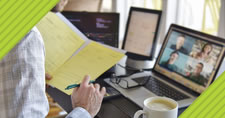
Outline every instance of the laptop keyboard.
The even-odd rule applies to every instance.
[[[152,92],[158,96],[163,96],[171,98],[177,101],[180,100],[185,99],[190,97],[173,88],[162,82],[158,80],[153,77],[150,77],[150,79],[147,75],[147,77],[143,77],[133,78],[134,81],[138,83],[141,83],[146,82],[146,85],[145,83],[144,87]]]

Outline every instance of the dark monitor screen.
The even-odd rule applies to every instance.
[[[95,41],[98,42],[115,47],[118,47],[118,43],[119,25],[119,14],[117,13],[108,13],[90,12],[75,12],[65,11],[61,13],[75,26],[90,39]]]
[[[127,54],[128,58],[130,58],[138,60],[152,60],[154,55],[155,48],[157,35],[158,33],[159,26],[161,15],[162,12],[157,10],[152,10],[148,9],[131,7],[130,10],[128,19],[127,24],[124,40],[123,45],[123,49],[129,52]]]
[[[183,85],[187,87],[196,92],[201,93],[208,87],[215,77],[223,59],[225,52],[225,40],[218,37],[213,36],[206,34],[173,24],[170,28],[168,32],[163,45],[160,53],[155,65],[154,70]]]

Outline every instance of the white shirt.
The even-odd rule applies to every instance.
[[[1,118],[44,118],[47,116],[49,109],[48,101],[45,92],[45,53],[44,44],[41,36],[37,28],[33,28],[4,58],[0,62],[0,112]],[[86,110],[82,108],[76,108],[66,117],[71,118],[91,118],[90,114]]]

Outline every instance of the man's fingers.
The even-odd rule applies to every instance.
[[[94,85],[92,83],[88,86],[91,87],[89,89],[92,94],[95,93],[96,90],[95,89]]]
[[[100,90],[100,85],[99,84],[95,84],[94,86],[97,92],[98,91]]]
[[[76,91],[80,88],[79,87],[75,87],[73,91],[77,92]]]
[[[88,86],[89,84],[90,76],[86,75],[83,80],[81,84],[79,85],[82,87]]]
[[[52,76],[50,74],[46,73],[45,76],[46,80],[51,80],[52,78]]]
[[[104,96],[106,92],[106,88],[104,87],[103,86],[100,92],[101,95]]]
[[[79,87],[77,87],[73,89],[73,93],[72,94],[76,93],[78,91]]]
[[[91,83],[89,85],[91,89],[95,89],[94,85]]]

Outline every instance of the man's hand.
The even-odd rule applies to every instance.
[[[52,76],[50,74],[46,73],[45,76],[46,81],[47,80],[51,80],[52,78]]]
[[[45,80],[51,80],[52,78],[52,76],[50,74],[46,73],[45,76]],[[50,87],[48,86],[50,85],[46,84],[46,88]]]
[[[104,95],[106,91],[105,87],[103,87],[100,91],[100,85],[98,84],[92,85],[94,84],[89,84],[90,77],[89,76],[85,76],[79,88],[76,88],[74,89],[71,97],[72,101],[72,108],[81,107],[87,110],[93,118],[98,112],[99,112]]]

